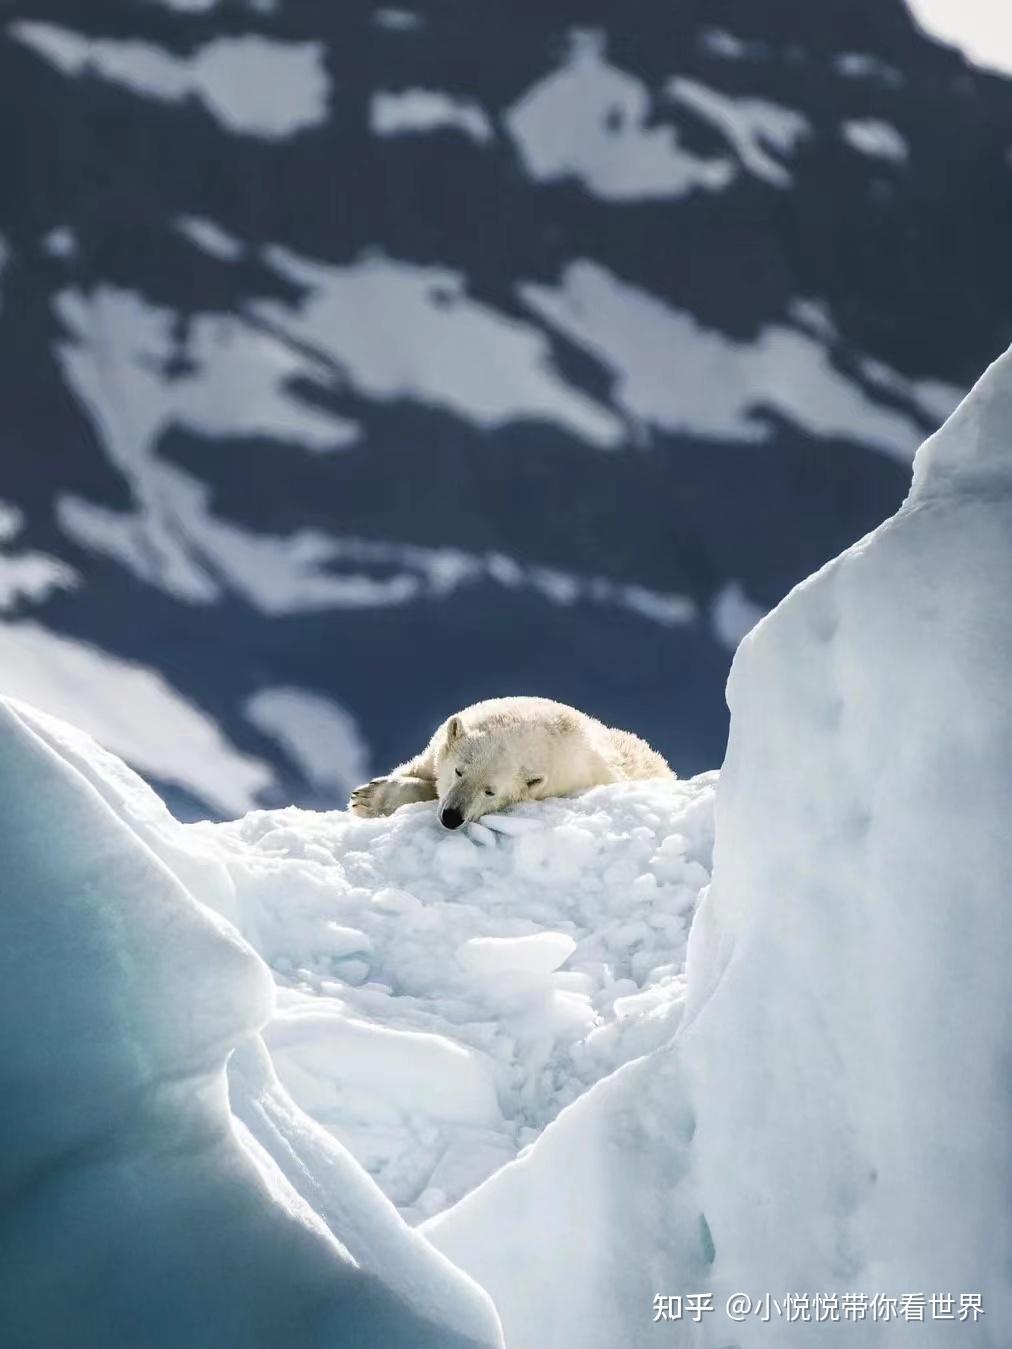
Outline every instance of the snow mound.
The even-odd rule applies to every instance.
[[[404,1225],[367,1176],[325,1131],[301,1114],[277,1083],[256,1032],[271,1014],[274,998],[269,971],[226,920],[193,898],[181,876],[207,899],[229,902],[228,874],[209,852],[189,847],[147,787],[85,736],[15,702],[0,702],[0,999],[4,1026],[0,1128],[0,1316],[5,1342],[33,1349],[122,1344],[158,1346],[402,1346],[407,1349],[500,1345],[495,1315],[480,1292]]]
[[[1012,1165],[1009,1160],[1012,963],[1012,772],[1012,608],[1012,351],[992,367],[946,425],[918,452],[911,495],[896,516],[802,585],[743,640],[729,681],[732,733],[717,795],[715,876],[694,922],[689,945],[687,1011],[673,1044],[629,1065],[565,1111],[526,1155],[426,1228],[433,1242],[481,1280],[497,1301],[510,1349],[596,1349],[669,1343],[763,1349],[792,1335],[776,1326],[791,1298],[864,1297],[866,1312],[797,1328],[798,1342],[869,1347],[911,1343],[941,1349],[960,1343],[999,1349],[1012,1322]],[[711,1294],[714,1308],[689,1330],[656,1319],[654,1297]],[[733,1323],[725,1308],[732,1293],[748,1297],[752,1310]],[[906,1297],[922,1298],[922,1320],[903,1311]]]
[[[410,1221],[429,1216],[460,1198],[534,1140],[562,1108],[618,1066],[670,1039],[682,1013],[687,932],[700,891],[710,878],[713,774],[693,780],[614,784],[571,799],[533,803],[451,835],[439,826],[433,803],[404,808],[385,820],[360,820],[343,812],[260,811],[232,824],[174,825],[174,845],[218,868],[215,901],[271,966],[278,983],[278,1012],[264,1033],[278,1076],[302,1108],[350,1149]]]
[[[501,937],[473,938],[463,943],[457,952],[458,962],[471,973],[492,974],[513,970],[518,970],[536,974],[552,974],[576,951],[577,941],[563,933],[542,932],[515,938]]]

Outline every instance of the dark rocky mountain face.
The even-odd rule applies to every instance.
[[[411,754],[441,716],[474,699],[513,691],[552,695],[649,736],[684,774],[720,763],[725,735],[724,681],[737,638],[790,587],[894,510],[906,491],[912,452],[1012,335],[1012,87],[921,35],[898,0],[505,3],[459,0],[398,7],[302,0],[33,0],[4,6],[0,31],[0,365],[4,402],[0,524],[0,684],[77,721],[129,758],[184,812],[235,813],[257,802],[340,803],[351,781]]]

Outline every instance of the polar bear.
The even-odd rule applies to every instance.
[[[573,708],[545,698],[518,696],[481,701],[448,718],[435,732],[428,746],[418,756],[353,791],[348,808],[361,817],[383,816],[408,803],[439,799],[439,820],[448,830],[521,801],[571,795],[597,785],[624,780],[675,777],[666,760],[632,732],[614,729]]]

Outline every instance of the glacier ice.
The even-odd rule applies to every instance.
[[[226,920],[191,896],[178,873],[227,903],[228,883],[215,858],[179,846],[148,789],[83,735],[8,699],[0,703],[0,981],[4,1028],[0,1068],[0,1319],[4,1342],[30,1349],[108,1345],[185,1346],[401,1346],[405,1349],[494,1346],[501,1340],[488,1299],[406,1226],[363,1171],[325,1131],[307,1120],[276,1083],[256,1032],[272,1012],[274,993],[268,969]]]
[[[562,1113],[527,1153],[425,1228],[433,1241],[493,1293],[511,1349],[600,1349],[670,1342],[763,1349],[792,1333],[754,1313],[733,1324],[726,1313],[727,1297],[843,1296],[924,1299],[923,1322],[855,1316],[797,1329],[798,1342],[875,1347],[907,1342],[938,1349],[962,1343],[999,1349],[1012,1319],[1012,1165],[1009,1160],[1012,1039],[1012,834],[1012,683],[1012,357],[1011,351],[990,368],[949,420],[917,453],[911,492],[897,515],[796,589],[744,639],[728,683],[733,728],[717,794],[714,876],[689,935],[687,1011],[672,1044],[624,1067]],[[652,1319],[652,1298],[693,1292],[712,1294],[714,1312],[677,1328]],[[959,1321],[962,1296],[980,1296],[984,1316]]]

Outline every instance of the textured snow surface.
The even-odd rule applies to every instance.
[[[918,451],[911,494],[897,515],[794,591],[741,643],[729,686],[731,738],[717,793],[714,877],[695,919],[689,943],[686,1013],[672,1042],[600,1083],[555,1120],[527,1154],[425,1228],[434,1242],[483,1283],[497,1301],[510,1349],[603,1349],[677,1342],[714,1348],[763,1349],[791,1341],[791,1331],[753,1314],[732,1325],[724,1310],[729,1295],[923,1296],[924,1322],[868,1316],[795,1327],[799,1344],[1004,1347],[1012,1314],[1012,1170],[1008,1147],[1012,1102],[1007,1069],[1012,1053],[1011,774],[1012,638],[1012,351],[989,369],[949,422]],[[716,1311],[690,1330],[652,1319],[654,1295],[712,1292]],[[985,1314],[979,1322],[941,1319],[930,1310],[934,1295],[980,1295]]]
[[[233,824],[177,826],[176,837],[220,857],[231,883],[226,910],[272,967],[280,985],[277,1015],[264,1034],[281,1079],[301,1106],[345,1143],[411,1220],[434,1213],[456,1200],[532,1141],[561,1108],[618,1065],[670,1039],[682,1012],[686,935],[700,890],[710,878],[713,774],[687,782],[622,784],[597,789],[578,798],[533,804],[451,835],[437,824],[435,805],[423,804],[374,821],[294,810],[256,812]]]
[[[335,1141],[300,1112],[276,1081],[256,1031],[271,1014],[275,995],[268,969],[228,923],[194,897],[220,898],[224,876],[219,862],[172,839],[172,820],[139,779],[81,733],[13,701],[0,704],[0,851],[0,984],[5,1032],[0,1058],[5,1102],[0,1123],[0,1318],[5,1342],[33,1349],[122,1344],[154,1346],[394,1346],[421,1349],[499,1344],[494,1315],[484,1297],[404,1224],[361,1169]]]
[[[0,835],[5,864],[0,932],[9,1041],[0,1062],[7,1084],[0,1183],[8,1195],[0,1307],[19,1344],[45,1346],[108,1342],[211,1345],[262,1343],[441,1346],[498,1344],[498,1327],[484,1295],[401,1219],[365,1172],[370,1171],[411,1220],[440,1211],[514,1157],[563,1107],[621,1064],[668,1042],[682,1015],[687,928],[710,869],[714,779],[611,785],[572,799],[533,804],[450,835],[427,803],[378,821],[298,811],[256,812],[231,825],[180,825],[133,772],[83,733],[11,699],[1,706]],[[168,1309],[157,1289],[187,1287]],[[53,1236],[53,1212],[67,1216],[64,1230]]]

